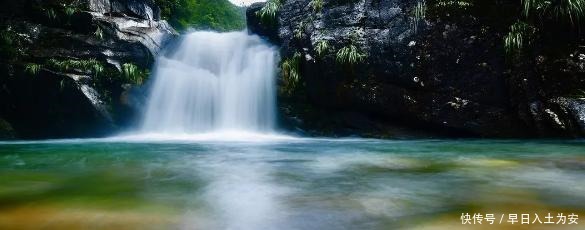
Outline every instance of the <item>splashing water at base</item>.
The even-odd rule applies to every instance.
[[[268,133],[273,130],[275,119],[275,91],[274,82],[275,68],[278,57],[276,50],[262,41],[259,37],[249,35],[245,32],[218,33],[214,32],[194,32],[185,36],[174,54],[167,57],[159,57],[154,76],[154,82],[142,128],[143,133],[176,134],[190,134],[216,132],[237,132]]]

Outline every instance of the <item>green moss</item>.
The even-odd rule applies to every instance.
[[[161,14],[164,19],[168,20],[171,25],[178,30],[182,31],[189,28],[214,30],[223,31],[240,30],[245,28],[245,18],[244,9],[231,4],[228,0],[155,0],[161,9]]]

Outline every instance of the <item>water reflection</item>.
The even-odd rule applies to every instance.
[[[318,229],[469,228],[460,224],[461,212],[508,213],[572,212],[583,215],[585,208],[585,149],[582,141],[451,141],[447,140],[413,141],[284,139],[270,142],[164,142],[149,143],[93,140],[89,141],[0,144],[0,229],[280,229]]]

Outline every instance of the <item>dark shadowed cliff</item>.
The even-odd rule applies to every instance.
[[[559,22],[556,18],[546,18],[546,11],[538,17],[523,17],[521,2],[493,1],[474,1],[358,0],[352,1],[330,0],[271,0],[268,4],[260,3],[250,6],[247,13],[249,30],[262,36],[281,47],[281,110],[288,125],[292,128],[316,133],[335,134],[355,134],[381,136],[393,136],[397,134],[394,127],[399,126],[452,135],[498,137],[534,137],[583,136],[585,132],[585,52],[581,24]]]

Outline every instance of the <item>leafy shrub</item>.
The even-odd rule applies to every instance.
[[[234,5],[227,0],[154,0],[161,9],[161,16],[168,21],[175,28],[180,31],[190,28],[201,29],[206,29],[222,31],[240,30],[245,28],[245,16],[244,9]]]

